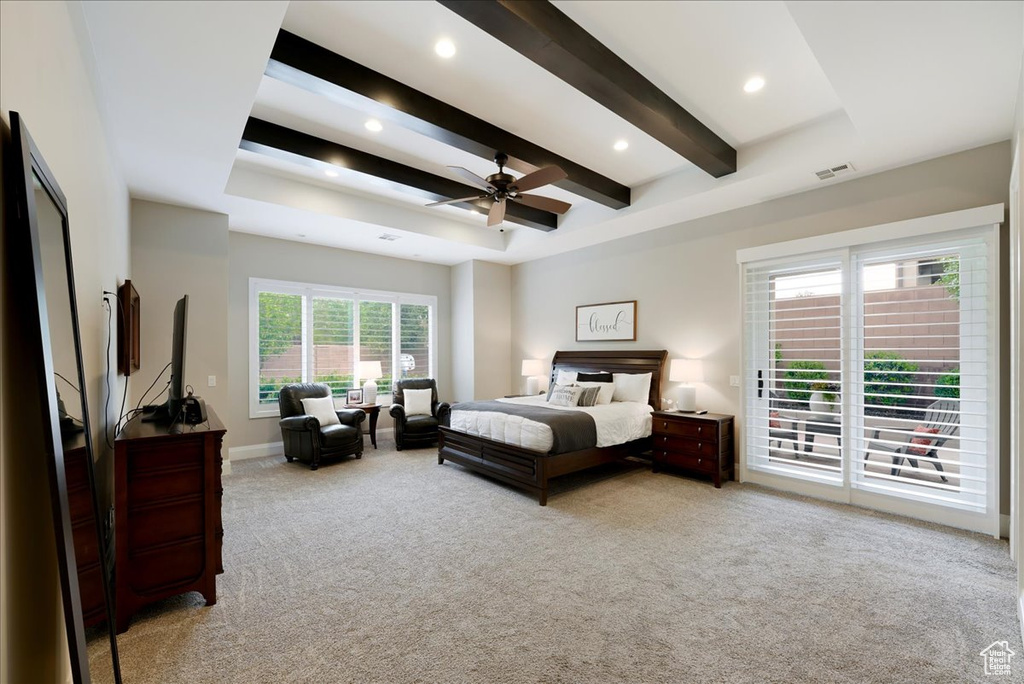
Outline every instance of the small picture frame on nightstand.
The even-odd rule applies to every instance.
[[[351,405],[358,405],[363,403],[363,390],[360,388],[356,389],[351,389],[347,390],[346,404]]]

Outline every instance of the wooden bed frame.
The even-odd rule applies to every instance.
[[[558,454],[542,453],[456,431],[442,425],[439,429],[438,463],[443,464],[446,459],[479,473],[531,492],[537,496],[541,506],[546,506],[550,479],[614,461],[646,451],[650,448],[650,437],[614,446],[588,449]],[[555,353],[552,365],[551,380],[553,384],[559,370],[587,372],[653,373],[648,402],[657,411],[661,405],[661,389],[667,357],[667,350],[623,351],[560,351]]]

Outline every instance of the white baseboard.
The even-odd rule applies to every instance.
[[[1021,628],[1021,641],[1024,646],[1024,594],[1021,594],[1018,598],[1018,614],[1019,624]]]
[[[242,460],[271,456],[278,456],[283,455],[283,442],[268,443],[228,448],[228,460],[232,462]]]

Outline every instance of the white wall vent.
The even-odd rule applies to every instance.
[[[852,163],[848,162],[837,166],[814,172],[815,174],[820,180],[828,180],[836,177],[837,176],[852,173],[855,169]]]
[[[393,234],[383,233],[377,239],[388,241],[393,241],[397,240],[401,237]]]

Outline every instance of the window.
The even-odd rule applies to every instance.
[[[771,252],[771,259],[737,259],[744,264],[744,479],[983,531],[998,533],[997,285],[996,234],[988,227],[885,240],[887,230],[876,231],[875,241],[860,241],[852,234],[846,244],[828,251],[800,251],[791,244],[748,250]]]
[[[329,385],[334,396],[343,398],[347,389],[360,386],[366,379],[357,377],[358,361],[380,361],[384,377],[377,379],[379,402],[388,402],[395,379],[435,377],[436,362],[434,353],[436,296],[362,291],[319,285],[257,279],[250,279],[250,417],[277,416],[278,392],[283,385],[298,382],[322,382]]]

